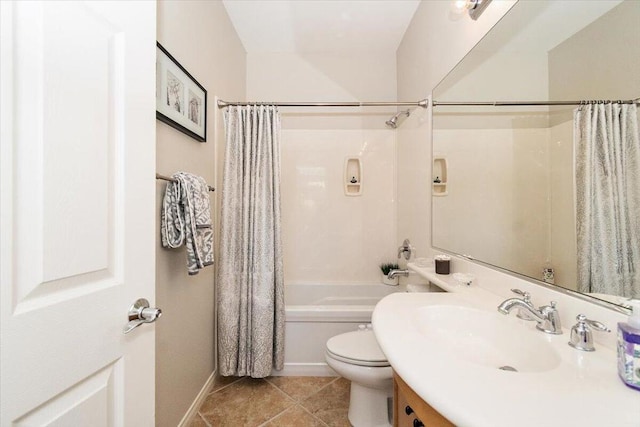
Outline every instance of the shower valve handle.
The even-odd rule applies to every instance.
[[[404,239],[403,244],[398,249],[398,259],[400,259],[403,253],[406,260],[409,260],[411,256],[412,252],[412,247],[410,243],[409,239]]]

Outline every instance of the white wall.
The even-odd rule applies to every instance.
[[[548,80],[548,61],[546,52],[534,51],[515,51],[509,50],[493,51],[489,54],[482,50],[474,50],[465,56],[463,62],[448,74],[444,82],[438,85],[433,94],[434,99],[441,101],[454,101],[467,100],[491,102],[497,100],[513,101],[527,99],[546,99],[549,91]],[[486,107],[451,107],[442,106],[434,108],[434,129],[512,129],[547,128],[549,122],[548,107]]]
[[[640,33],[637,26],[640,21],[640,4],[635,0],[626,0],[591,24],[575,34],[549,52],[549,65],[550,95],[555,99],[630,99],[640,97]]]
[[[427,97],[438,83],[515,3],[515,1],[493,1],[477,21],[473,21],[466,15],[456,20],[451,17],[450,2],[433,0],[421,2],[397,52],[398,99],[414,99]],[[431,246],[431,143],[431,126],[427,110],[422,110],[408,119],[398,133],[398,236],[409,237],[420,253],[426,253]]]
[[[288,108],[282,107],[282,170],[281,185],[285,282],[378,282],[380,277],[378,265],[381,261],[397,259],[395,250],[399,244],[396,234],[395,151],[395,131],[387,129],[383,123],[396,111],[385,108],[355,109],[351,108]],[[369,53],[361,55],[272,53],[250,54],[247,59],[247,99],[264,101],[337,101],[396,100],[395,57],[393,53]],[[343,186],[343,167],[346,156],[359,156],[363,163],[363,194],[357,197],[345,196]]]
[[[208,135],[206,143],[200,143],[163,123],[157,121],[157,172],[168,176],[177,171],[186,171],[203,176],[210,185],[218,187],[216,178],[217,146],[223,145],[224,137],[219,111],[215,105],[215,95],[229,99],[243,99],[245,95],[245,52],[229,20],[221,2],[183,1],[159,1],[157,8],[157,39],[208,91]],[[177,426],[208,379],[216,371],[216,339],[214,274],[215,266],[207,267],[195,276],[187,276],[185,250],[166,250],[161,247],[159,228],[160,210],[165,184],[162,180],[157,182],[157,219],[156,284],[157,306],[163,309],[163,317],[156,325],[156,426]],[[217,193],[211,193],[213,207]]]

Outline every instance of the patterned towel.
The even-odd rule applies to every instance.
[[[176,248],[186,243],[187,251],[187,265],[189,275],[195,275],[204,267],[213,264],[213,232],[211,222],[209,191],[206,181],[201,177],[183,172],[178,172],[173,175],[174,182],[169,182],[166,187],[161,216],[161,234],[163,248]]]

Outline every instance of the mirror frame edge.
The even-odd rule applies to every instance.
[[[440,248],[433,245],[433,233],[431,236],[431,246],[432,250],[446,254],[457,259],[464,260],[475,264],[515,278],[523,280],[535,285],[541,286],[550,290],[559,292],[569,296],[578,298],[586,302],[592,303],[603,308],[606,308],[625,315],[631,315],[631,309],[625,307],[620,305],[591,296],[566,288],[556,285],[552,285],[542,281],[481,261],[469,256],[469,257]]]

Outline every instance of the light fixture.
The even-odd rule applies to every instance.
[[[454,0],[454,8],[458,13],[462,13],[466,10],[468,11],[469,15],[473,20],[477,20],[491,1],[492,0]]]

